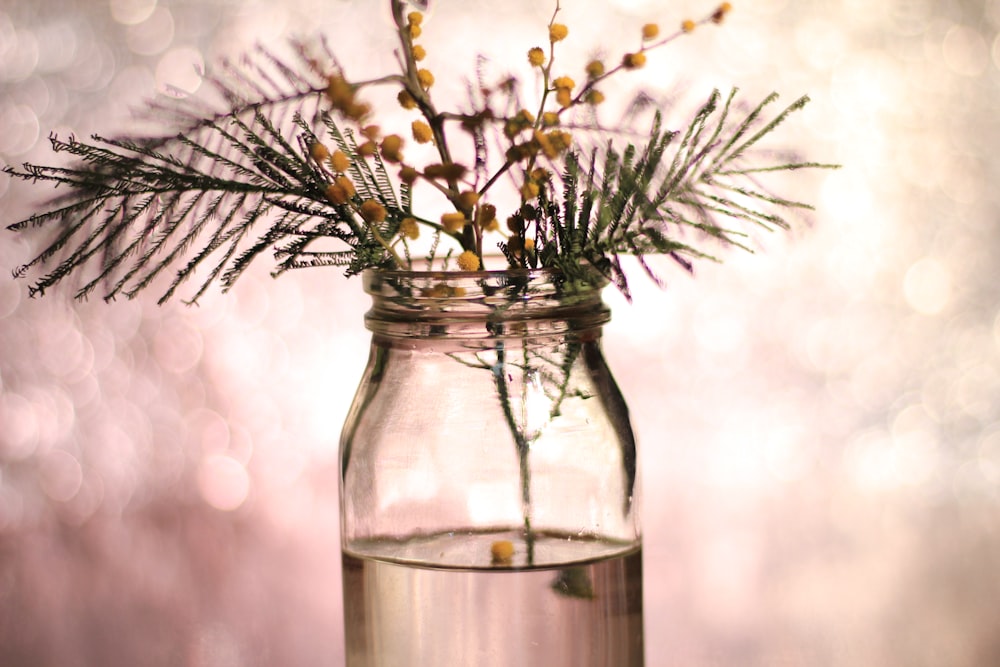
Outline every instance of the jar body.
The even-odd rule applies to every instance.
[[[629,667],[643,664],[641,558],[635,444],[625,404],[600,352],[600,327],[608,318],[598,288],[561,284],[553,273],[366,273],[365,284],[374,301],[366,321],[373,334],[369,361],[344,428],[341,443],[342,536],[347,664],[351,667],[494,665]]]

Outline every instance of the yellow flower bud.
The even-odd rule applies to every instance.
[[[712,15],[712,20],[717,24],[721,24],[727,14],[732,10],[732,5],[728,2],[723,2]]]
[[[344,190],[347,194],[348,197],[353,197],[355,193],[355,189],[353,183],[349,177],[345,176],[338,176],[334,181],[334,183]]]
[[[344,152],[338,149],[330,157],[329,161],[331,166],[334,171],[344,173],[350,168],[350,160]]]
[[[558,89],[557,88],[556,97],[557,102],[561,107],[566,108],[572,105],[572,95],[569,89],[562,88]]]
[[[682,22],[681,28],[684,33],[690,33],[694,31],[696,27],[696,23],[690,19]]]
[[[363,219],[369,223],[381,223],[387,218],[387,210],[378,202],[374,200],[367,200],[361,204],[359,211]]]
[[[603,62],[599,60],[594,60],[589,63],[586,68],[587,75],[592,79],[595,79],[605,74],[605,66]]]
[[[467,173],[467,168],[460,164],[454,163],[448,164],[432,164],[425,167],[424,172],[424,176],[429,179],[441,179],[450,180],[462,178]]]
[[[523,241],[524,250],[530,252],[534,250],[535,244],[534,239],[530,238],[525,238]]]
[[[568,28],[563,24],[553,23],[549,29],[550,42],[557,42],[566,38],[568,34]]]
[[[310,156],[317,162],[321,163],[330,157],[329,149],[322,143],[312,143],[309,147]]]
[[[642,36],[644,40],[651,40],[656,38],[659,34],[659,28],[657,24],[653,23],[648,23],[643,26],[642,31]]]
[[[592,89],[587,93],[586,100],[589,104],[596,105],[601,103],[606,99],[603,93],[595,89]]]
[[[637,52],[635,53],[630,53],[625,55],[622,62],[623,66],[629,69],[637,69],[643,67],[646,62],[646,55],[642,52]]]
[[[402,158],[401,152],[403,144],[403,139],[397,135],[393,134],[385,137],[382,142],[381,147],[382,157],[389,162],[399,162]]]
[[[542,118],[542,122],[543,126],[550,127],[558,125],[559,121],[559,114],[555,112],[545,112]]]
[[[415,61],[419,61],[423,60],[426,56],[426,50],[423,46],[419,45],[414,45],[412,48],[412,54]]]
[[[478,209],[476,215],[477,224],[488,230],[497,228],[499,225],[496,219],[496,208],[494,205],[486,203],[481,205]]]
[[[417,11],[413,11],[408,14],[407,18],[410,25],[421,25],[423,20],[423,14]]]
[[[417,107],[416,101],[406,89],[400,91],[397,96],[397,100],[402,107],[409,110]]]
[[[528,181],[521,187],[520,192],[523,199],[527,200],[531,200],[539,196],[540,189],[538,184],[530,181]]]
[[[464,213],[458,212],[450,212],[442,214],[441,219],[442,226],[450,233],[458,233],[464,228],[468,221]]]
[[[377,144],[373,141],[369,140],[359,145],[357,149],[358,154],[364,157],[369,157],[374,155],[377,151]]]
[[[471,211],[478,202],[480,197],[479,193],[471,190],[467,191],[464,191],[459,195],[458,202],[459,207],[464,211]]]
[[[346,116],[356,121],[360,121],[366,117],[371,113],[371,106],[366,103],[353,103],[343,110]]]
[[[480,267],[480,261],[478,256],[472,251],[466,250],[459,255],[457,262],[461,271],[477,271]]]
[[[531,65],[537,67],[543,66],[545,62],[545,52],[539,47],[533,47],[528,52],[528,60]]]
[[[326,94],[333,107],[342,111],[354,103],[354,89],[341,75],[331,75],[328,80],[328,84]]]
[[[419,226],[414,218],[408,217],[401,221],[399,229],[399,234],[403,237],[413,240],[416,240],[419,236]]]
[[[418,171],[410,165],[406,165],[401,168],[399,174],[400,180],[407,185],[412,185],[417,179],[419,175]]]
[[[367,138],[374,141],[378,139],[380,135],[380,127],[377,125],[369,125],[361,128],[361,134]]]
[[[339,205],[347,203],[355,193],[353,183],[346,176],[342,176],[335,179],[335,181],[326,187],[324,193],[326,197],[331,203]]]
[[[412,122],[411,127],[413,137],[416,142],[422,144],[431,142],[433,138],[432,128],[425,122],[421,120],[416,120]]]
[[[430,88],[433,85],[435,80],[433,74],[426,68],[418,69],[417,77],[420,84],[425,90]]]
[[[575,81],[571,77],[565,76],[560,76],[553,80],[553,84],[554,88],[559,89],[565,89],[571,91],[575,86]]]
[[[419,24],[410,24],[408,27],[410,35],[411,40],[418,38],[422,34],[422,30]]]

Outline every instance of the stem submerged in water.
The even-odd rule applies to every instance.
[[[496,342],[496,362],[492,369],[498,395],[507,425],[514,439],[519,461],[519,474],[521,485],[521,497],[525,542],[527,551],[526,558],[526,564],[530,566],[534,565],[534,547],[535,537],[531,521],[531,505],[530,472],[528,459],[529,449],[529,443],[522,429],[518,427],[511,405],[509,385],[507,374],[506,351],[503,340]]]

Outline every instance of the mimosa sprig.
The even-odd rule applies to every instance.
[[[53,235],[39,255],[14,271],[19,278],[46,266],[29,291],[37,295],[73,275],[81,279],[76,296],[133,297],[171,273],[160,301],[168,300],[188,281],[196,282],[192,303],[216,282],[228,290],[256,258],[269,253],[275,258],[274,275],[301,268],[338,266],[349,276],[366,269],[412,269],[430,263],[469,272],[494,263],[513,269],[549,267],[581,281],[597,271],[630,295],[621,256],[633,255],[652,278],[660,279],[645,258],[664,254],[688,270],[696,259],[711,257],[707,243],[745,248],[749,230],[787,228],[786,210],[810,208],[806,203],[772,194],[758,179],[770,172],[832,166],[813,162],[762,157],[751,150],[808,100],[804,97],[767,118],[776,94],[739,113],[735,93],[713,92],[682,131],[667,130],[657,109],[641,142],[623,143],[623,133],[597,121],[606,80],[645,67],[658,50],[704,25],[722,23],[732,7],[725,2],[699,21],[686,20],[666,36],[653,22],[640,27],[637,48],[612,61],[592,60],[575,73],[561,64],[559,46],[570,35],[556,4],[542,43],[524,50],[539,83],[534,105],[522,103],[519,80],[509,75],[470,86],[470,105],[462,111],[443,109],[432,92],[437,77],[425,64],[435,49],[421,39],[425,17],[402,0],[389,0],[398,46],[399,71],[367,81],[354,80],[326,43],[295,44],[294,56],[286,59],[260,48],[238,65],[226,62],[209,80],[226,106],[209,110],[198,100],[154,107],[181,130],[169,136],[78,139],[51,137],[52,148],[76,159],[68,166],[25,165],[4,170],[15,177],[51,183],[66,190],[46,210],[8,227],[14,231],[43,228]],[[386,131],[374,121],[380,110],[364,99],[371,88],[393,86],[398,103],[415,114],[406,131]],[[409,143],[432,146],[434,159],[410,159]]]

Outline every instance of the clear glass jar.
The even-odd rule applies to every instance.
[[[369,361],[344,427],[341,442],[341,507],[347,665],[351,667],[531,666],[628,667],[643,665],[642,572],[635,443],[625,403],[600,350],[601,327],[610,317],[598,287],[568,283],[549,271],[515,272],[366,272],[363,285],[374,301],[365,322],[373,334]]]

